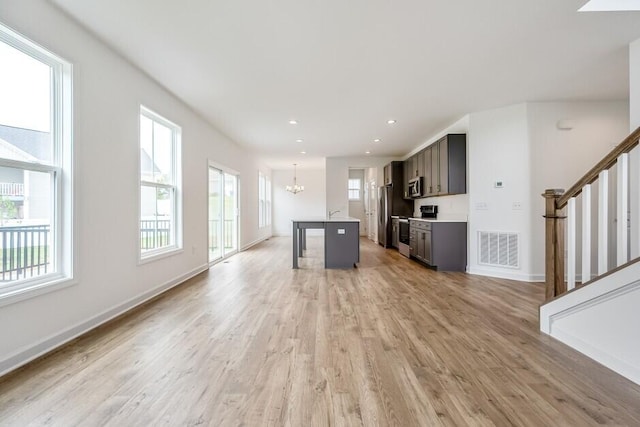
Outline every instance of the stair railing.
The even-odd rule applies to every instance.
[[[609,171],[613,166],[617,166],[616,210],[617,230],[616,265],[620,266],[629,261],[628,244],[628,220],[629,152],[638,145],[640,137],[640,126],[619,144],[566,192],[562,189],[547,189],[542,196],[546,199],[545,216],[545,275],[546,289],[545,296],[548,301],[575,288],[576,284],[576,252],[577,248],[576,217],[576,198],[582,194],[582,204],[581,280],[583,285],[592,280],[591,263],[591,251],[592,247],[591,234],[591,208],[592,204],[591,191],[592,185],[597,181],[598,186],[597,263],[596,278],[609,270],[608,224],[609,200]],[[565,218],[567,222],[566,231],[567,268],[565,273]]]

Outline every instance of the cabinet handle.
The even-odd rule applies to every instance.
[[[440,192],[441,191],[441,187],[439,184],[437,187],[437,191]]]

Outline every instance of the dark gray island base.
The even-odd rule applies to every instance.
[[[352,218],[320,218],[317,219],[292,220],[293,228],[292,238],[293,244],[293,269],[298,269],[298,257],[302,257],[306,248],[306,229],[325,229],[324,237],[325,241],[324,247],[325,263],[325,268],[353,268],[359,261],[359,220]]]

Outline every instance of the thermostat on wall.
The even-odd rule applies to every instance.
[[[504,184],[503,181],[499,180],[494,182],[494,187],[497,188],[503,188]]]

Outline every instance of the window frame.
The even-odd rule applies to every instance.
[[[268,227],[271,225],[271,181],[268,175],[259,170],[258,175],[258,225],[260,229]]]
[[[72,64],[50,51],[0,23],[0,42],[5,44],[46,65],[51,69],[51,133],[53,148],[51,163],[39,161],[32,162],[0,158],[0,167],[14,168],[32,172],[48,173],[51,178],[51,220],[52,272],[31,278],[21,279],[0,286],[0,307],[6,305],[76,284],[75,268],[77,261],[74,211],[75,207],[74,192],[74,172],[73,167],[74,157],[73,134],[73,68]]]
[[[348,178],[348,200],[351,201],[361,201],[363,200],[362,195],[363,191],[362,184],[363,186],[362,179],[358,178]],[[355,188],[351,186],[352,182],[353,181],[358,181],[358,186],[359,187]],[[354,191],[358,191],[358,197],[356,198],[352,197],[351,194]]]
[[[140,104],[138,120],[139,127],[138,138],[138,205],[137,228],[138,263],[142,264],[183,252],[182,233],[183,235],[182,208],[182,153],[181,140],[182,128],[175,123],[145,106]],[[172,201],[173,227],[170,238],[174,242],[169,245],[144,251],[141,244],[142,222],[142,187],[172,190]],[[171,129],[171,144],[172,159],[171,163],[173,180],[172,184],[159,183],[142,179],[141,154],[141,125],[143,117]]]

